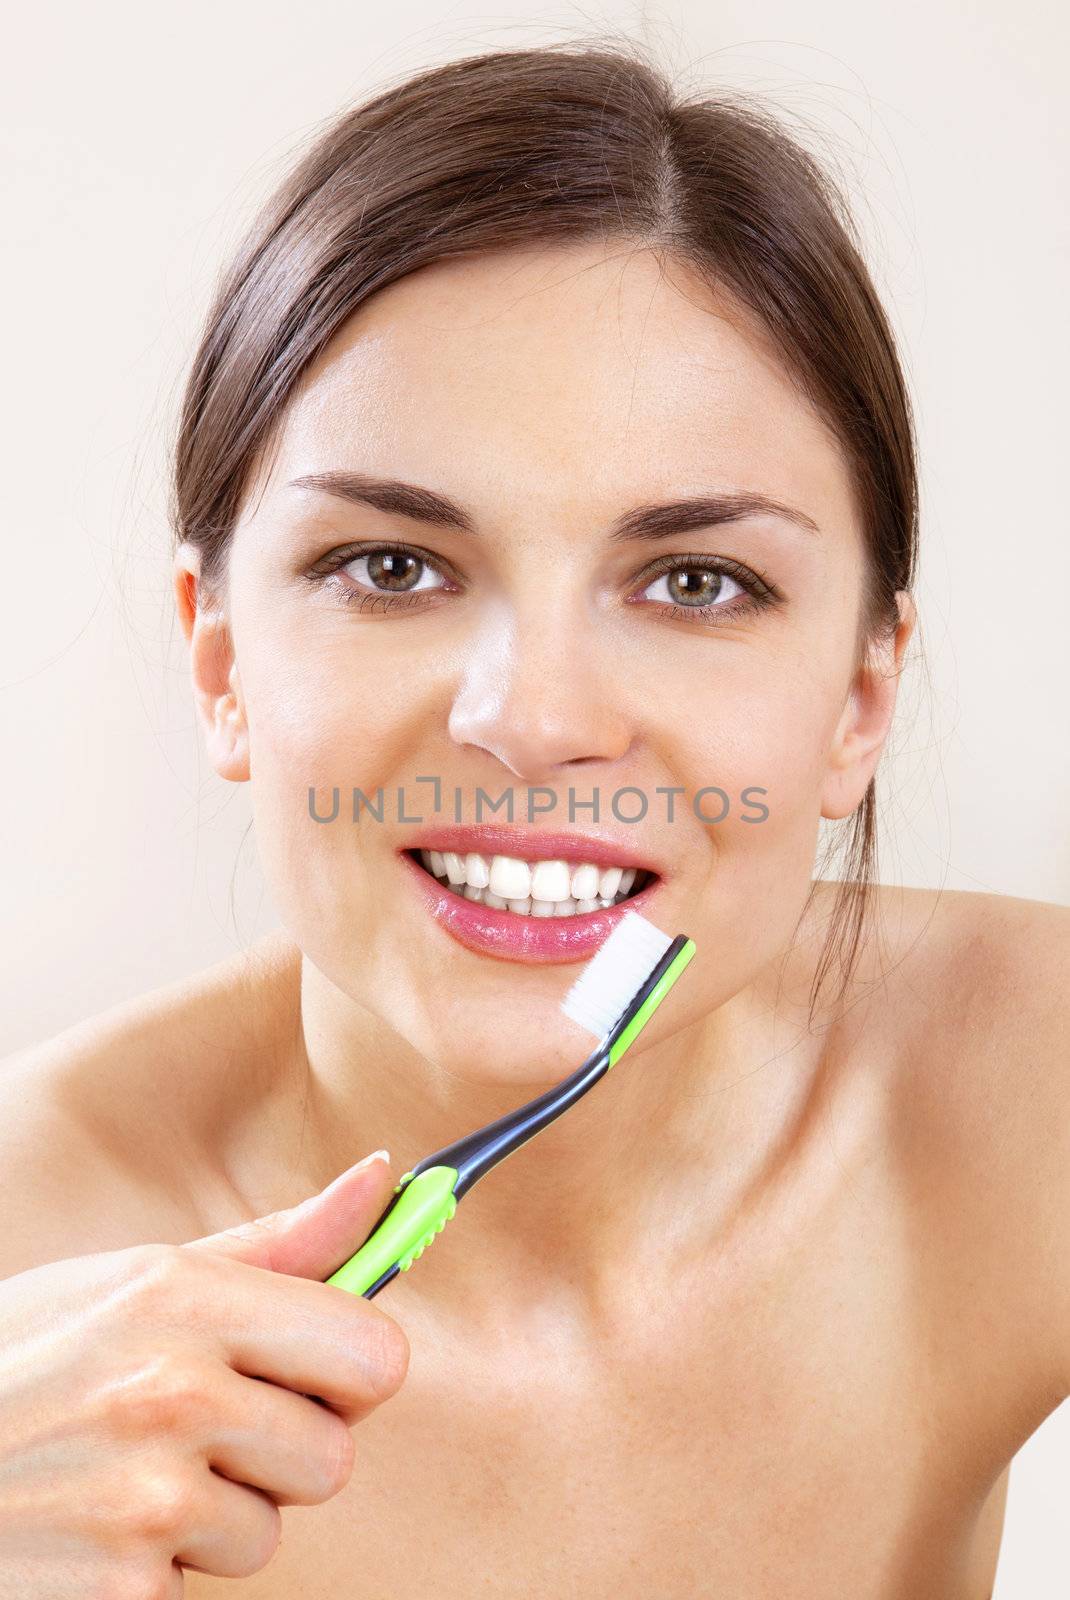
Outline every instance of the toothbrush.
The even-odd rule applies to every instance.
[[[615,1065],[668,993],[696,952],[693,941],[683,934],[671,939],[636,911],[625,912],[574,983],[560,1009],[600,1041],[580,1067],[556,1087],[501,1118],[426,1157],[404,1176],[362,1247],[325,1281],[370,1300],[401,1271],[407,1271],[453,1216],[460,1198],[483,1176],[569,1108]]]

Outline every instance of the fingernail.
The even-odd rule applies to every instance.
[[[310,1204],[327,1194],[340,1185],[353,1173],[363,1170],[378,1158],[384,1158],[389,1165],[389,1152],[385,1150],[379,1150],[361,1160],[339,1174],[321,1191],[320,1195],[312,1196],[306,1204]]]
[[[353,1172],[362,1171],[378,1159],[384,1159],[389,1166],[390,1158],[389,1152],[385,1150],[379,1150],[367,1156],[339,1175],[335,1182],[340,1182]]]

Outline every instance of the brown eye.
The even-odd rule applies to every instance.
[[[353,559],[342,569],[359,583],[367,584],[372,591],[382,594],[399,594],[442,587],[429,579],[435,578],[434,569],[419,557],[405,551],[382,549],[369,552]]]
[[[685,607],[697,607],[730,601],[745,593],[741,584],[727,573],[712,567],[680,566],[659,575],[645,591],[649,598]],[[663,593],[651,593],[660,583],[666,587]]]

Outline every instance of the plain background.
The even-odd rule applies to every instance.
[[[5,893],[3,1051],[12,1051],[122,1000],[211,964],[276,925],[256,864],[247,788],[220,781],[201,752],[171,588],[165,457],[184,374],[215,273],[292,154],[342,107],[421,66],[483,50],[617,30],[648,41],[688,86],[746,88],[769,99],[847,185],[877,283],[896,327],[918,415],[922,476],[921,663],[910,668],[894,743],[882,767],[882,878],[1070,903],[1064,704],[1070,557],[1060,478],[1068,427],[1067,12],[1051,3],[935,0],[877,11],[854,0],[541,7],[398,0],[385,8],[313,0],[106,4],[21,7],[6,25],[0,111],[5,349],[2,389],[5,626],[0,634],[0,714],[7,775],[0,797]],[[1070,1467],[1070,1406],[1061,1407],[1015,1459],[995,1600],[1065,1600],[1070,1584],[1065,1514]]]

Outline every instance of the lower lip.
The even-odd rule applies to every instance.
[[[636,894],[611,907],[565,917],[533,917],[489,907],[467,899],[440,884],[411,857],[402,852],[401,859],[416,890],[434,919],[463,946],[476,952],[505,960],[538,963],[565,963],[584,959],[599,948],[624,913],[632,909],[645,915],[651,899],[662,880],[655,879]]]

